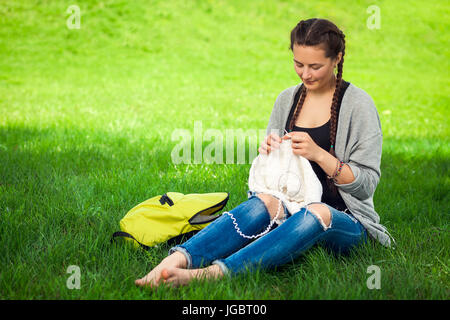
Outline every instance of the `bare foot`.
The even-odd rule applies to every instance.
[[[157,266],[144,277],[140,279],[135,280],[135,284],[139,286],[144,286],[148,285],[153,288],[159,285],[161,280],[161,273],[164,269],[171,268],[186,268],[187,262],[186,257],[180,251],[176,251],[161,261],[161,263]]]
[[[223,275],[222,271],[218,265],[212,265],[208,267],[201,269],[192,269],[170,268],[163,269],[161,273],[165,283],[177,287],[183,285],[188,285],[194,278],[199,279],[216,279],[222,277]]]

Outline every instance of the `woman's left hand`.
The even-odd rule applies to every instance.
[[[294,154],[300,155],[309,160],[317,162],[318,158],[319,158],[321,153],[325,150],[316,144],[307,132],[300,132],[294,131],[296,132],[291,132],[283,136],[282,139],[283,140],[291,139],[292,143],[292,149]]]

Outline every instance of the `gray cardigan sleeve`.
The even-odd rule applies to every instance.
[[[357,108],[354,109],[351,116],[350,134],[346,152],[348,159],[342,160],[347,163],[355,176],[355,180],[347,184],[334,184],[339,188],[352,195],[356,198],[362,200],[372,197],[379,182],[381,174],[380,166],[382,151],[382,134],[379,116],[375,106],[371,98],[367,95],[365,100],[359,101]]]
[[[280,137],[280,128],[277,127],[279,127],[281,122],[280,117],[280,108],[279,103],[277,103],[279,100],[279,96],[275,102],[275,103],[271,113],[266,131],[266,136],[270,134],[272,132],[277,133]]]
[[[382,145],[382,134],[380,133],[365,140],[358,143],[351,154],[347,164],[351,169],[355,178],[355,180],[348,184],[339,184],[335,183],[335,185],[344,191],[351,194],[356,198],[363,200],[372,197],[379,182],[381,174],[380,168],[381,156],[381,148],[377,147]]]

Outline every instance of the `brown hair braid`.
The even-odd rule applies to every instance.
[[[336,85],[332,101],[331,109],[330,128],[330,137],[331,147],[329,151],[331,155],[335,156],[335,147],[337,128],[337,110],[338,100],[341,88],[345,50],[345,35],[335,24],[328,20],[315,18],[307,20],[301,20],[291,32],[290,37],[290,49],[292,52],[295,44],[305,46],[320,46],[324,48],[326,58],[336,59],[340,51],[343,54],[337,67],[338,71],[336,77]],[[293,115],[289,124],[289,130],[292,131],[297,118],[303,105],[308,90],[302,85],[300,97]],[[337,193],[337,188],[331,180],[327,179],[328,186],[335,196]]]

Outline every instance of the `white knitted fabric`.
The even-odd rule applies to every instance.
[[[284,203],[291,214],[298,212],[302,208],[312,202],[320,202],[322,195],[322,186],[308,160],[301,156],[294,154],[291,147],[291,139],[281,141],[280,148],[271,150],[270,155],[260,154],[253,160],[250,170],[248,184],[250,191],[257,193],[263,193],[272,195],[280,199]]]

